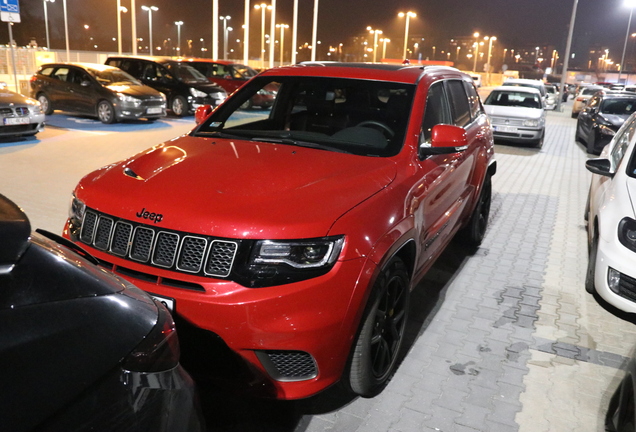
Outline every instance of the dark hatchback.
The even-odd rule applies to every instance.
[[[43,231],[32,232],[28,217],[12,202],[0,194],[0,353],[0,429],[13,432],[28,431],[203,431],[203,424],[193,381],[179,363],[180,350],[174,323],[167,309],[130,283],[97,267],[93,257],[59,236]]]
[[[227,92],[221,87],[209,82],[207,78],[195,69],[185,63],[167,58],[159,57],[146,57],[112,56],[105,61],[107,65],[118,67],[127,72],[147,85],[165,94],[168,101],[168,107],[174,115],[181,116],[193,113],[199,106],[208,105],[216,107],[227,98]]]
[[[578,116],[575,138],[585,144],[588,153],[599,155],[603,149],[612,139],[618,130],[632,113],[636,110],[636,93],[615,91],[602,90],[595,93],[589,100],[587,104]]]
[[[72,113],[97,117],[100,121],[107,124],[123,120],[134,120],[142,118],[154,120],[166,115],[166,98],[161,93],[143,84],[118,68],[88,63],[57,63],[44,65],[31,77],[31,96],[39,101],[45,114],[52,114],[54,110],[61,110]]]

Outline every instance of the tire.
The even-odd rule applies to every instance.
[[[593,131],[591,134],[593,136],[589,137],[588,135],[588,139],[586,141],[586,145],[587,153],[595,155],[599,155],[601,151],[596,149],[596,144],[597,138],[596,140],[596,135]]]
[[[462,243],[468,246],[475,248],[480,246],[484,238],[487,227],[491,204],[492,194],[492,189],[491,176],[487,174],[483,184],[481,192],[478,201],[467,225],[459,233],[459,238]]]
[[[571,115],[572,118],[576,118],[578,117],[578,113],[574,113],[574,111]]]
[[[177,95],[172,99],[170,107],[173,114],[179,117],[186,115],[188,110],[187,100],[182,96]]]
[[[536,149],[541,149],[543,145],[545,136],[545,131],[544,131],[541,136],[541,138],[533,142],[533,147],[538,148]]]
[[[96,108],[97,116],[100,121],[105,124],[111,124],[115,122],[115,112],[112,104],[105,100],[103,100],[98,103]]]
[[[47,95],[43,93],[41,93],[37,96],[37,100],[40,102],[41,108],[42,110],[45,115],[49,115],[53,113],[53,107],[51,102]]]
[[[251,98],[250,98],[239,107],[242,110],[248,110],[252,109],[253,105]]]
[[[598,248],[598,233],[595,227],[589,229],[594,229],[593,235],[592,242],[589,246],[588,266],[587,267],[585,282],[585,288],[588,293],[593,294],[596,292],[595,283],[595,267],[597,258]]]
[[[356,339],[349,368],[348,379],[351,390],[357,395],[368,398],[373,397],[381,392],[388,383],[394,373],[405,332],[408,315],[410,279],[405,264],[400,258],[393,257],[383,269],[375,283],[361,322],[361,328]]]

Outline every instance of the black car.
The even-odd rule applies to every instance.
[[[31,96],[39,101],[43,112],[48,115],[55,110],[61,110],[72,113],[94,116],[106,124],[117,121],[144,118],[151,120],[166,116],[166,98],[161,93],[145,85],[118,68],[90,63],[57,63],[42,65],[31,79]]]
[[[578,116],[575,138],[586,145],[587,153],[600,154],[604,146],[608,144],[615,134],[625,121],[636,109],[636,94],[614,91],[602,90],[597,92],[590,98],[585,107]]]
[[[96,266],[96,260],[77,246],[56,235],[43,231],[31,232],[29,218],[12,202],[0,194],[0,343],[0,429],[13,432],[28,431],[202,431],[204,427],[193,381],[179,363],[180,351],[174,321],[165,307],[131,284]]]
[[[194,113],[197,108],[204,105],[218,106],[227,96],[227,92],[221,87],[212,83],[197,70],[187,64],[167,58],[155,57],[110,56],[105,64],[121,68],[147,85],[156,89],[166,95],[168,100],[168,106],[174,115],[181,116]]]
[[[621,382],[611,398],[606,415],[605,422],[605,432],[626,432],[635,430],[636,420],[636,359],[632,358],[624,368],[625,374]]]

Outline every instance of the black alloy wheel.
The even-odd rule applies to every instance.
[[[37,99],[40,103],[42,111],[45,115],[49,115],[53,113],[53,107],[49,98],[46,94],[42,93],[38,94]]]
[[[388,383],[394,372],[404,337],[408,314],[410,279],[405,264],[400,258],[393,257],[382,271],[374,285],[362,322],[361,329],[355,342],[353,353],[349,369],[349,384],[352,391],[356,394],[363,397],[373,397],[381,392]]]
[[[111,103],[105,100],[103,100],[98,103],[96,110],[97,110],[97,116],[100,121],[105,124],[112,124],[115,120],[115,112],[113,107]]]
[[[593,236],[591,244],[589,244],[589,250],[587,272],[586,270],[585,288],[588,293],[593,294],[596,292],[595,283],[595,267],[597,259],[599,238],[598,233],[597,226],[587,228],[593,230]]]
[[[491,176],[487,174],[483,184],[479,199],[467,225],[460,231],[458,237],[461,242],[467,246],[476,248],[480,246],[486,233],[491,205],[492,199],[492,187]]]

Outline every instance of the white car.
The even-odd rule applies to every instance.
[[[580,89],[576,96],[575,95],[574,102],[572,108],[572,112],[571,117],[576,119],[581,111],[582,111],[589,100],[596,92],[604,88],[600,86],[584,86],[580,88]]]
[[[621,310],[631,313],[636,313],[636,209],[634,205],[636,198],[636,159],[634,155],[636,143],[636,114],[632,114],[619,130],[611,142],[603,150],[599,158],[589,159],[586,163],[586,168],[593,173],[585,215],[587,222],[589,259],[585,285],[587,291],[591,293],[595,292],[610,304]]]
[[[492,90],[484,103],[484,107],[491,121],[494,138],[520,143],[527,143],[539,148],[542,146],[545,133],[545,107],[542,96],[539,90],[529,87],[522,87],[501,86]]]

